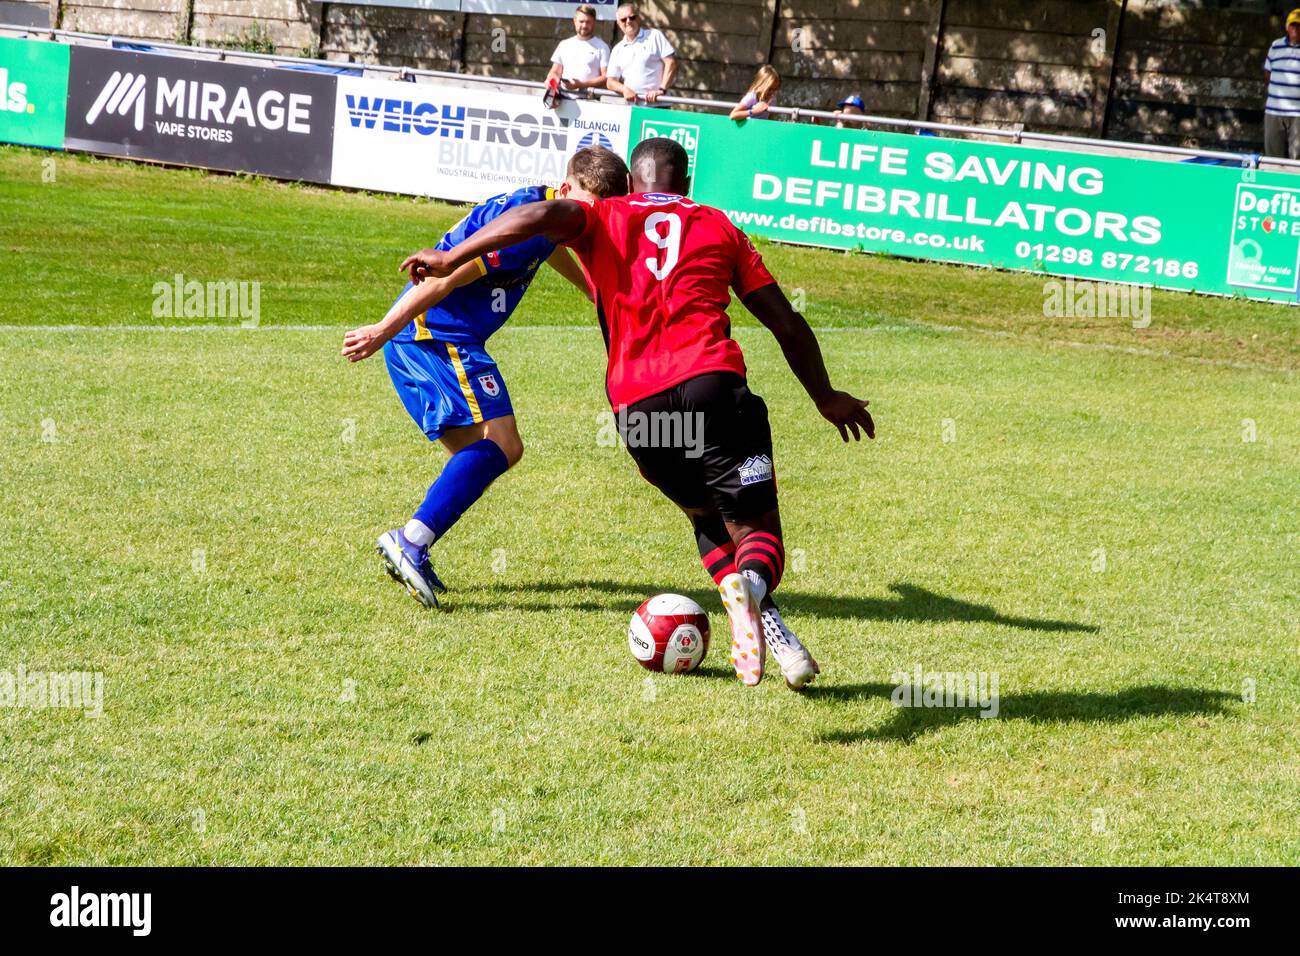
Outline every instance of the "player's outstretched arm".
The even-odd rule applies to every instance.
[[[776,338],[790,367],[815,403],[820,413],[838,429],[844,441],[848,442],[850,431],[855,441],[860,439],[860,429],[874,440],[875,434],[874,422],[867,410],[868,402],[832,388],[817,339],[804,318],[794,310],[778,284],[770,283],[752,292],[741,301]]]
[[[412,286],[396,301],[381,322],[360,327],[346,333],[341,354],[352,362],[363,360],[378,351],[416,316],[434,306],[454,289],[477,279],[481,273],[476,264],[470,262],[448,277]]]
[[[401,271],[409,271],[411,280],[417,284],[428,278],[446,277],[463,265],[487,253],[506,248],[540,235],[559,243],[577,238],[585,229],[587,221],[586,207],[574,200],[558,199],[549,201],[528,203],[507,211],[448,251],[425,249],[406,258],[400,266]]]

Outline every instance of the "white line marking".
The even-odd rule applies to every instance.
[[[245,328],[237,324],[231,325],[153,325],[131,324],[79,325],[34,325],[0,324],[0,333],[10,333],[27,331],[40,332],[175,332],[179,333],[208,331],[253,333],[276,330],[287,331],[347,331],[353,326],[339,325],[265,325]]]
[[[206,331],[254,333],[276,331],[324,332],[333,331],[343,333],[354,327],[343,324],[328,325],[320,324],[268,324],[246,328],[239,325],[155,325],[133,324],[77,325],[47,325],[0,324],[0,333],[33,332],[199,332]],[[915,323],[876,325],[864,327],[812,327],[816,333],[864,333],[934,331],[962,331],[956,327],[948,328]],[[571,331],[590,333],[599,333],[595,325],[540,325],[514,324],[506,326],[498,333],[543,331],[548,332]],[[738,334],[749,335],[763,330],[754,327],[743,327],[733,330]]]
[[[1135,346],[1044,338],[1008,331],[946,325],[918,320],[904,324],[885,324],[862,327],[812,327],[819,334],[870,334],[919,332],[970,333],[992,338],[1028,343],[1178,361],[1206,366],[1255,371],[1278,372],[1291,376],[1297,369],[1283,366],[1224,359],[1179,355],[1169,351]],[[282,325],[270,324],[247,328],[237,325],[135,325],[131,324],[85,325],[36,325],[0,324],[0,333],[166,332],[171,333],[222,332],[260,333],[276,331],[301,332],[346,332],[350,325],[322,325],[318,324]],[[596,326],[576,325],[520,325],[506,325],[499,334],[513,332],[571,332],[596,333]],[[734,329],[735,334],[748,336],[763,330],[751,327]]]

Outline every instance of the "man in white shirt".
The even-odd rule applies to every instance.
[[[639,98],[652,105],[670,87],[676,72],[675,49],[658,29],[643,28],[637,7],[630,2],[618,7],[616,17],[624,36],[611,51],[607,75],[607,88],[623,95],[630,104]]]
[[[1274,41],[1269,48],[1265,64],[1266,78],[1268,82],[1264,121],[1265,154],[1272,157],[1300,159],[1300,9],[1294,9],[1286,17],[1286,35]]]
[[[607,43],[594,35],[597,20],[595,8],[587,4],[576,7],[574,19],[575,35],[559,42],[551,58],[552,66],[547,78],[548,84],[553,80],[557,81],[567,90],[574,91],[605,87],[606,72],[610,57],[610,49]]]

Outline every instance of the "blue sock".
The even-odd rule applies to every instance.
[[[434,532],[436,538],[441,538],[483,494],[491,483],[508,469],[509,465],[505,454],[495,442],[489,439],[482,439],[463,448],[452,456],[430,488],[424,501],[413,517]]]

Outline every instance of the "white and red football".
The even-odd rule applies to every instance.
[[[644,602],[631,617],[628,633],[628,645],[633,657],[644,667],[654,672],[683,673],[696,669],[707,654],[711,628],[706,613],[694,600],[677,594],[660,594]]]

